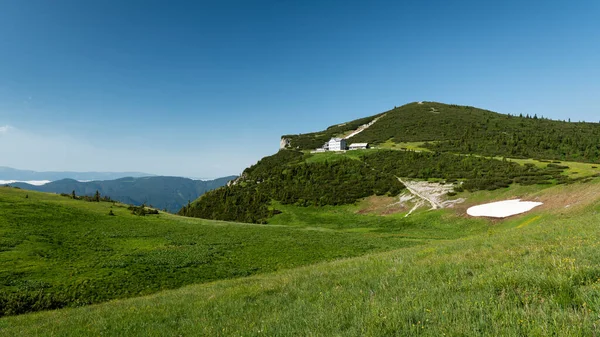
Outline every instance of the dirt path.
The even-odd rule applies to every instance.
[[[381,116],[374,119],[370,122],[361,126],[354,131],[348,135],[344,137],[344,139],[348,139],[354,136],[367,129],[379,120],[381,117],[385,116],[385,114]]]

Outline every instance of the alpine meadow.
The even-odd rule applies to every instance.
[[[281,1],[32,1],[0,0],[0,337],[162,336],[461,337],[600,337],[600,19],[600,1],[389,1],[385,0]]]
[[[2,335],[199,335],[592,335],[599,321],[600,254],[597,223],[600,219],[600,160],[598,156],[600,124],[554,121],[535,116],[508,116],[470,107],[419,102],[312,134],[282,136],[288,145],[245,170],[240,177],[183,207],[176,215],[144,207],[134,207],[107,199],[83,199],[6,187],[0,189],[1,239],[0,331]],[[534,200],[542,205],[529,212],[499,219],[466,215],[470,206],[511,199]],[[345,136],[377,119],[347,140],[372,144],[366,150],[314,151],[328,138]],[[450,138],[452,123],[460,123],[468,131]],[[539,128],[553,132],[536,133]]]

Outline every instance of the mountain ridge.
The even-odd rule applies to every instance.
[[[51,182],[44,185],[38,186],[25,183],[14,183],[9,185],[23,189],[43,192],[62,193],[70,194],[73,190],[78,195],[92,196],[97,191],[102,195],[124,203],[138,205],[144,204],[153,206],[160,209],[166,209],[171,212],[175,212],[185,205],[189,200],[194,200],[206,192],[225,185],[229,181],[236,178],[236,176],[229,176],[207,181],[195,180],[187,178],[167,176],[154,176],[150,177],[124,177],[113,180],[101,180],[86,182],[82,182],[69,178]]]
[[[100,172],[94,171],[86,172],[64,171],[43,171],[23,170],[5,166],[0,166],[0,180],[13,180],[24,181],[45,180],[54,181],[68,178],[76,180],[112,180],[127,177],[138,177],[155,176],[157,175],[140,172]]]

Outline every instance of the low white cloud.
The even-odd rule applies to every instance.
[[[5,126],[0,126],[0,135],[8,133],[8,132],[14,128],[9,125],[3,125]]]
[[[233,174],[239,174],[244,168],[258,160],[261,156],[245,152],[241,154],[221,149],[199,149],[175,151],[171,150],[147,148],[132,145],[125,141],[119,143],[131,145],[99,144],[93,144],[82,139],[76,138],[63,134],[41,134],[7,126],[0,127],[0,141],[1,165],[21,169],[28,169],[38,171],[111,171],[115,172],[132,171],[137,171],[155,174],[202,177],[220,177]]]

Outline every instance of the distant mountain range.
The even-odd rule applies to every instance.
[[[41,181],[45,180],[52,181],[63,179],[70,179],[87,181],[98,180],[112,180],[127,177],[143,177],[154,176],[156,175],[139,172],[60,172],[56,171],[48,172],[39,172],[28,170],[21,170],[8,167],[4,167],[0,166],[0,180],[34,181]]]
[[[128,177],[112,180],[82,182],[72,179],[64,179],[55,181],[39,186],[18,182],[9,185],[24,189],[44,192],[63,193],[71,194],[73,190],[78,195],[84,195],[93,196],[98,190],[102,196],[108,196],[113,199],[124,203],[138,205],[142,204],[151,205],[159,209],[166,209],[171,212],[175,212],[182,208],[189,200],[193,201],[206,192],[217,188],[226,185],[228,181],[233,180],[237,176],[231,176],[205,181],[178,177],[158,176],[150,177]],[[78,178],[93,176],[82,174]]]

